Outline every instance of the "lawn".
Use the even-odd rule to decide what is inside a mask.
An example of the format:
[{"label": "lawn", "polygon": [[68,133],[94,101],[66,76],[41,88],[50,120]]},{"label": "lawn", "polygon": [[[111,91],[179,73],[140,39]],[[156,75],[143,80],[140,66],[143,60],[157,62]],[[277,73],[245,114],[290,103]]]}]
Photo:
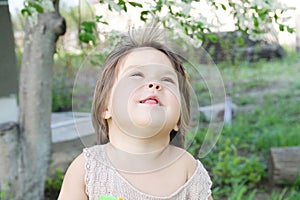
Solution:
[{"label": "lawn", "polygon": [[[270,187],[268,182],[267,167],[268,155],[270,147],[289,146],[300,146],[300,77],[300,53],[288,51],[287,57],[280,60],[262,61],[255,63],[242,63],[232,66],[225,64],[218,65],[224,80],[227,95],[231,96],[233,102],[238,106],[238,110],[232,124],[224,127],[217,143],[213,149],[206,157],[201,160],[209,171],[213,181],[213,195],[215,199],[228,199],[232,200],[249,199],[262,199],[277,200],[284,199],[293,200],[300,199],[300,180],[296,181],[288,185],[278,185],[274,187]],[[195,139],[192,148],[189,150],[196,156],[203,139],[200,133]]]}]

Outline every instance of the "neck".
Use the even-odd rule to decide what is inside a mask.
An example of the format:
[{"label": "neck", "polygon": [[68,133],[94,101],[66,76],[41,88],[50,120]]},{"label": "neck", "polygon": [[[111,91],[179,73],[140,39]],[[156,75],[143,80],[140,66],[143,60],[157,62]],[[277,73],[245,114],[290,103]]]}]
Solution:
[{"label": "neck", "polygon": [[109,136],[111,145],[120,150],[131,154],[151,154],[157,152],[157,153],[164,150],[169,144],[169,133],[159,133],[152,137],[148,138],[138,138],[123,132],[113,127],[110,127],[110,132]]},{"label": "neck", "polygon": [[121,130],[118,126],[111,121],[109,121],[109,136],[110,142],[107,146],[106,150],[109,158],[115,167],[119,170],[128,173],[132,173],[150,171],[166,166],[170,163],[170,156],[169,133],[167,129],[166,129],[155,134],[151,137],[147,137],[141,138],[136,132],[130,134]]}]

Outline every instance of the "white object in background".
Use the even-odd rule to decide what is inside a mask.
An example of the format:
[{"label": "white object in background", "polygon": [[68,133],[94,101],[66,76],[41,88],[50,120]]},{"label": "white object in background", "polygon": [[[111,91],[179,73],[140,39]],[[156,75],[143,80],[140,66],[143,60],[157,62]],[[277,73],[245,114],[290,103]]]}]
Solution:
[{"label": "white object in background", "polygon": [[84,136],[91,135],[95,132],[94,131],[92,124],[91,117],[90,113],[80,113],[66,112],[62,112],[60,113],[52,113],[52,120],[51,124],[52,136],[52,142],[55,143],[73,140]]},{"label": "white object in background", "polygon": [[0,100],[0,125],[1,123],[12,122],[17,122],[18,120],[18,109],[16,97],[15,95],[11,95],[7,97],[1,97]]},{"label": "white object in background", "polygon": [[227,124],[231,124],[233,116],[234,105],[232,104],[231,97],[227,96],[226,95],[225,101],[224,116],[224,123]]},{"label": "white object in background", "polygon": [[230,124],[237,111],[237,105],[233,103],[232,102],[230,97],[228,96],[227,96],[224,103],[216,104],[208,106],[200,107],[199,106],[198,111],[202,112],[207,120],[209,120],[213,119],[217,121],[224,121],[225,124]]}]

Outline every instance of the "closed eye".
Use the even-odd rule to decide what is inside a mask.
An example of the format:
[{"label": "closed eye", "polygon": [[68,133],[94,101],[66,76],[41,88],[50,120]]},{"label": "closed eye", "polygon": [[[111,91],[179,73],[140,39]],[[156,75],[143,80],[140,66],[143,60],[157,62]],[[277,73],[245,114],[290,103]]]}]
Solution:
[{"label": "closed eye", "polygon": [[166,77],[162,78],[162,81],[169,82],[174,84],[175,82],[172,78]]},{"label": "closed eye", "polygon": [[144,77],[144,75],[140,72],[136,72],[134,73],[133,73],[129,76],[134,77]]}]

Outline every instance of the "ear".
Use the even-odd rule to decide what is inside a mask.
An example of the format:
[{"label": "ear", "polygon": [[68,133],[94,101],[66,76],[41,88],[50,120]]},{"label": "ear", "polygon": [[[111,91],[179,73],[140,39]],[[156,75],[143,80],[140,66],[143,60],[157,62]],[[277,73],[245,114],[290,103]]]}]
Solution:
[{"label": "ear", "polygon": [[177,132],[179,129],[177,123],[174,128],[172,129]]},{"label": "ear", "polygon": [[103,114],[104,119],[110,119],[112,116],[111,112],[107,109]]}]

